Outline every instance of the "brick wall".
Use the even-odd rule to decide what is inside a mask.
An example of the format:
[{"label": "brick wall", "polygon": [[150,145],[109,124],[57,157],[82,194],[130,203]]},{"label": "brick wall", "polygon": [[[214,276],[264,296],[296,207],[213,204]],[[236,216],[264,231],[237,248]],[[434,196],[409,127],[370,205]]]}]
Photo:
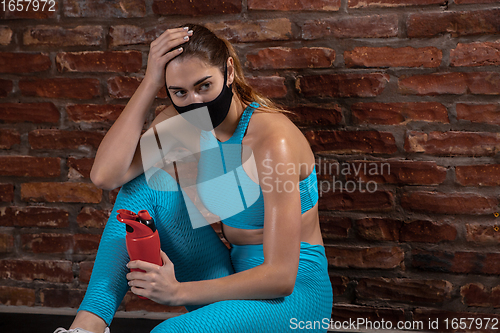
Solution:
[{"label": "brick wall", "polygon": [[[335,295],[334,319],[361,318],[394,320],[440,320],[441,332],[446,318],[500,318],[496,312],[500,306],[499,192],[500,178],[500,106],[500,0],[310,0],[306,1],[276,0],[175,1],[141,0],[98,2],[89,0],[58,0],[52,10],[0,11],[0,191],[0,305],[55,308],[79,305],[88,282],[100,236],[118,191],[99,190],[90,182],[89,173],[99,143],[144,77],[149,45],[164,30],[187,21],[201,22],[234,43],[252,85],[297,113],[293,119],[307,137],[317,157],[320,186],[320,217]],[[120,310],[137,310],[183,312],[182,308],[163,308],[128,294]],[[158,94],[144,129],[162,104],[169,104],[164,87]]]}]

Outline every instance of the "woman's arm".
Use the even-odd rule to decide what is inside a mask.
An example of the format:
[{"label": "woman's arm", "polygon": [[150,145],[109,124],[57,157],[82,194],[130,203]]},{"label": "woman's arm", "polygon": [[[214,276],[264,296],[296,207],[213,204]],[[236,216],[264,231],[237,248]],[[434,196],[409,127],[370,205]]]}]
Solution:
[{"label": "woman's arm", "polygon": [[188,36],[187,30],[181,28],[167,30],[155,40],[151,44],[148,60],[148,64],[145,76],[137,89],[118,118],[106,134],[98,148],[90,175],[91,181],[99,187],[110,190],[120,186],[144,172],[141,161],[139,142],[143,126],[150,108],[158,92],[165,84],[165,66],[167,62],[182,52],[177,50],[166,53],[170,49],[184,42],[184,36]]},{"label": "woman's arm", "polygon": [[158,91],[151,85],[150,81],[144,78],[125,108],[102,140],[96,153],[94,163],[91,170],[90,177],[93,183],[98,187],[111,190],[123,184],[143,172],[140,155],[139,141],[145,120],[151,106]]},{"label": "woman's arm", "polygon": [[[188,305],[205,304],[223,300],[236,299],[264,299],[275,298],[289,295],[293,290],[298,268],[300,251],[301,215],[300,203],[299,174],[298,167],[283,172],[284,166],[298,165],[298,160],[292,144],[279,132],[266,137],[266,143],[261,143],[258,150],[254,152],[256,157],[258,174],[261,182],[267,176],[266,183],[274,185],[262,188],[264,199],[265,212],[264,235],[264,263],[253,268],[218,279],[178,283],[175,277],[173,265],[163,253],[165,265],[159,266],[138,261],[130,262],[128,267],[145,269],[146,273],[135,272],[129,273],[127,277],[134,293],[150,298],[159,303],[174,305]],[[261,163],[266,160],[266,167]],[[269,173],[269,166],[273,171]]]}]

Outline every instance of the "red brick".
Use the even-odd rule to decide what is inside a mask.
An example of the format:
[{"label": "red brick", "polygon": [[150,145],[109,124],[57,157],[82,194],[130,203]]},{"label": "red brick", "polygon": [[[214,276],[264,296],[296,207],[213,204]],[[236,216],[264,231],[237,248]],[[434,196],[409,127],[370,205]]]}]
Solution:
[{"label": "red brick", "polygon": [[324,215],[320,215],[319,218],[321,230],[322,235],[324,240],[333,239],[340,239],[347,238],[349,234],[349,230],[351,229],[351,222],[349,218],[343,217],[335,217]]},{"label": "red brick", "polygon": [[421,280],[402,278],[381,278],[371,279],[365,278],[360,280],[356,288],[356,293],[359,298],[404,302],[416,302],[441,303],[451,298],[452,286],[450,282],[443,280]]},{"label": "red brick", "polygon": [[102,190],[89,183],[77,183],[55,182],[35,182],[31,183],[25,183],[21,184],[21,200],[29,202],[67,202],[100,203],[102,199]]},{"label": "red brick", "polygon": [[475,4],[492,3],[498,3],[498,0],[455,0],[453,1],[457,4]]},{"label": "red brick", "polygon": [[302,39],[316,39],[325,37],[344,38],[373,38],[396,37],[398,34],[398,15],[389,15],[354,16],[345,17],[331,18],[319,20],[309,20],[305,21],[302,27]]},{"label": "red brick", "polygon": [[[9,10],[3,11],[3,3],[2,6],[2,11],[0,11],[0,19],[57,19],[59,11],[59,1],[48,2],[38,1],[38,8],[33,2],[27,1],[20,1],[19,4],[22,5],[22,10]],[[4,6],[9,6],[10,2],[6,2]],[[12,5],[15,6],[18,2],[12,2]],[[7,10],[10,7],[6,7]]]},{"label": "red brick", "polygon": [[410,131],[407,135],[404,146],[407,152],[418,153],[423,153],[441,156],[466,155],[471,156],[494,156],[500,149],[500,135],[496,133],[461,132],[457,131],[443,132],[433,132],[427,133]]},{"label": "red brick", "polygon": [[12,234],[8,233],[0,232],[0,253],[8,253],[13,252],[14,248],[14,238]]},{"label": "red brick", "polygon": [[104,29],[100,26],[78,26],[74,28],[68,28],[57,26],[38,25],[34,27],[30,27],[25,30],[23,34],[23,45],[46,46],[50,46],[54,47],[61,46],[102,46],[104,39],[103,35]]},{"label": "red brick", "polygon": [[75,289],[47,288],[43,288],[40,292],[40,302],[43,307],[53,308],[64,307],[74,308],[78,308],[83,299],[85,294],[84,290]]},{"label": "red brick", "polygon": [[450,33],[452,37],[473,35],[486,34],[496,34],[500,32],[500,9],[485,9],[487,10],[469,11],[446,12],[418,13],[410,14],[407,20],[407,33],[409,38],[420,37],[431,37],[446,33]]},{"label": "red brick", "polygon": [[492,72],[474,72],[466,73],[454,72],[452,73],[438,73],[423,75],[417,75],[406,78],[401,78],[398,84],[400,93],[404,94],[427,95],[454,94],[453,95],[473,94],[500,95],[500,74]]},{"label": "red brick", "polygon": [[63,11],[63,15],[66,17],[75,17],[79,18],[88,17],[103,18],[107,19],[114,18],[127,18],[142,17],[146,16],[146,5],[144,0],[130,0],[117,2],[113,1],[97,2],[93,0],[68,0],[64,2]]},{"label": "red brick", "polygon": [[69,171],[68,175],[68,179],[73,179],[86,178],[90,179],[90,173],[92,166],[94,162],[94,158],[80,158],[68,157],[67,164]]},{"label": "red brick", "polygon": [[133,292],[128,292],[124,298],[123,303],[127,312],[132,311],[162,312],[182,313],[186,313],[187,311],[184,306],[168,306],[157,303],[147,299],[141,299],[137,296],[132,293]]},{"label": "red brick", "polygon": [[0,201],[3,202],[12,202],[14,198],[14,185],[12,184],[7,184],[3,183],[5,184],[0,184]]},{"label": "red brick", "polygon": [[278,18],[274,19],[266,19],[246,21],[239,20],[207,23],[204,26],[211,30],[217,35],[226,38],[230,43],[249,42],[271,41],[280,40],[289,40],[292,36],[292,24],[290,20],[286,18]]},{"label": "red brick", "polygon": [[97,253],[98,248],[101,237],[100,235],[88,234],[76,234],[73,236],[74,240],[74,245],[73,247],[74,253],[83,254],[93,254]]},{"label": "red brick", "polygon": [[152,6],[153,13],[159,15],[175,15],[198,16],[229,14],[236,14],[242,12],[242,3],[238,0],[216,0],[208,2],[201,0],[192,0],[188,2],[177,0],[154,0]]},{"label": "red brick", "polygon": [[382,93],[389,82],[389,75],[376,73],[371,74],[332,74],[312,75],[302,76],[296,79],[295,86],[299,93],[306,97],[373,97]]},{"label": "red brick", "polygon": [[401,198],[401,205],[405,210],[420,211],[441,214],[470,214],[474,215],[491,214],[498,209],[498,199],[492,196],[483,196],[478,194],[457,192],[451,193],[416,191],[409,193],[404,193]]},{"label": "red brick", "polygon": [[22,122],[45,123],[58,123],[60,118],[59,112],[56,106],[52,103],[0,103],[0,120],[9,123]]},{"label": "red brick", "polygon": [[29,132],[28,137],[29,142],[32,149],[80,149],[81,146],[86,146],[97,150],[104,136],[104,133],[92,131],[78,131],[80,130],[72,131],[67,131],[55,129],[40,129]]},{"label": "red brick", "polygon": [[92,207],[86,206],[79,213],[77,217],[77,222],[79,227],[103,229],[110,215],[111,211],[109,210],[98,210]]},{"label": "red brick", "polygon": [[84,261],[79,264],[80,269],[79,272],[79,279],[81,283],[88,284],[90,280],[92,271],[93,269],[94,262]]},{"label": "red brick", "polygon": [[462,297],[462,302],[468,306],[486,307],[493,308],[500,308],[500,285],[497,286],[490,289],[486,289],[483,284],[477,283],[471,283],[464,286],[460,288],[460,293]]},{"label": "red brick", "polygon": [[[108,35],[109,39],[109,45],[113,47],[125,45],[149,44],[155,39],[159,36],[159,34],[155,34],[151,31],[138,26],[122,24],[120,25],[110,26]],[[156,30],[157,26],[156,24],[154,29],[152,30]],[[162,33],[163,31],[166,29],[162,29]]]},{"label": "red brick", "polygon": [[137,72],[141,70],[142,64],[142,53],[138,51],[129,50],[131,51],[93,51],[69,52],[57,53],[55,60],[58,71],[63,73],[66,72]]},{"label": "red brick", "polygon": [[344,58],[346,67],[414,67],[433,68],[437,67],[441,64],[442,56],[442,51],[434,47],[425,47],[421,48],[405,47],[400,48],[384,47],[356,47],[351,51],[344,51]]},{"label": "red brick", "polygon": [[22,250],[35,253],[71,253],[73,248],[73,236],[70,234],[52,234],[45,233],[41,234],[25,234],[21,235]]},{"label": "red brick", "polygon": [[102,105],[98,104],[85,104],[81,105],[77,104],[66,106],[66,112],[70,120],[76,122],[104,122],[111,123],[115,121],[119,116],[125,107],[124,105],[110,104],[106,104]]},{"label": "red brick", "polygon": [[475,123],[484,123],[496,125],[500,125],[500,106],[497,104],[474,104],[456,103],[457,120],[466,120]]},{"label": "red brick", "polygon": [[31,227],[66,228],[69,226],[69,213],[65,210],[52,207],[32,206],[23,207],[9,206],[0,215],[0,224],[8,226]]},{"label": "red brick", "polygon": [[[500,321],[500,315],[489,313],[458,312],[445,311],[434,309],[415,309],[414,313],[413,320],[421,321],[424,323],[437,322],[438,330],[429,330],[432,332],[494,332],[498,330],[498,323],[496,326],[497,328],[492,330],[492,324]],[[460,329],[460,319],[464,319],[467,318],[467,319],[463,321],[468,329],[469,326],[472,329],[466,330]],[[473,322],[468,318],[478,319],[478,320]],[[484,328],[488,322],[488,328]],[[456,325],[452,324],[456,321]]]},{"label": "red brick", "polygon": [[489,225],[476,223],[466,223],[466,237],[467,241],[472,242],[495,244],[498,244],[500,241],[500,226],[497,224],[493,225]]},{"label": "red brick", "polygon": [[316,159],[315,164],[318,181],[323,180],[327,181],[331,181],[333,177],[340,178],[340,165],[336,159],[325,157],[320,156],[320,157]]},{"label": "red brick", "polygon": [[100,88],[100,83],[98,79],[88,78],[51,78],[47,79],[42,79],[20,80],[18,85],[23,96],[30,96],[50,98],[61,98],[84,99],[89,99],[97,97],[101,95]]},{"label": "red brick", "polygon": [[17,52],[0,52],[0,73],[29,73],[45,71],[50,70],[52,63],[49,56],[47,54],[41,53],[33,54]]},{"label": "red brick", "polygon": [[258,76],[256,77],[246,77],[246,79],[251,86],[264,95],[269,98],[280,98],[285,97],[287,93],[287,89],[284,83],[285,78],[278,76]]},{"label": "red brick", "polygon": [[8,306],[34,306],[36,301],[35,290],[33,289],[19,287],[9,286],[0,286],[0,304]]},{"label": "red brick", "polygon": [[491,164],[489,165],[480,165],[458,166],[455,167],[456,180],[458,184],[465,186],[500,186],[500,164]]},{"label": "red brick", "polygon": [[340,9],[341,1],[339,0],[311,0],[305,1],[283,0],[248,0],[248,10],[269,10],[292,11],[305,11],[309,10],[318,11],[337,11]]},{"label": "red brick", "polygon": [[[142,80],[138,78],[134,77],[113,77],[107,80],[107,87],[110,97],[118,99],[123,98],[130,98],[135,92],[139,86]],[[164,98],[167,98],[166,92]],[[161,88],[164,90],[166,88]]]},{"label": "red brick", "polygon": [[351,108],[354,124],[381,124],[385,125],[402,124],[406,124],[413,121],[419,121],[434,122],[449,123],[448,113],[447,109],[443,104],[435,102],[405,102],[401,103],[354,103]]},{"label": "red brick", "polygon": [[362,238],[367,240],[384,241],[399,241],[400,234],[400,230],[403,223],[402,221],[384,218],[367,218],[356,221],[356,231],[358,235]]},{"label": "red brick", "polygon": [[422,270],[439,272],[452,273],[483,274],[491,274],[496,275],[500,274],[500,253],[465,252],[431,251],[417,249],[413,249],[412,252],[412,267],[417,268]]},{"label": "red brick", "polygon": [[0,129],[0,149],[11,149],[12,145],[20,144],[20,135],[18,131],[13,129]]},{"label": "red brick", "polygon": [[299,105],[295,107],[287,107],[286,109],[295,113],[296,114],[286,114],[297,126],[320,125],[332,125],[340,123],[342,120],[342,110],[340,106],[336,104],[331,104],[325,103],[320,105]]},{"label": "red brick", "polygon": [[366,131],[335,131],[320,130],[316,131],[308,131],[304,133],[309,142],[314,152],[330,152],[344,154],[368,153],[377,154],[392,154],[398,151],[397,149],[394,136],[388,132]]},{"label": "red brick", "polygon": [[4,226],[8,227],[10,226],[14,226],[14,222],[16,218],[14,214],[14,210],[10,207],[4,206],[5,207],[0,207],[0,226]]},{"label": "red brick", "polygon": [[349,280],[347,277],[341,276],[330,276],[330,281],[332,285],[334,297],[338,295],[340,295],[344,294],[348,286]]},{"label": "red brick", "polygon": [[0,265],[3,269],[0,272],[0,276],[2,279],[6,279],[26,281],[41,280],[49,282],[64,283],[69,283],[73,281],[72,262],[65,260],[23,260],[21,259],[17,260],[15,259],[11,260],[5,259],[0,261]]},{"label": "red brick", "polygon": [[0,26],[0,45],[6,46],[10,44],[12,40],[13,31],[7,26]]},{"label": "red brick", "polygon": [[385,183],[400,184],[415,185],[419,184],[424,185],[435,185],[443,183],[446,177],[446,168],[439,166],[434,161],[394,161],[390,160],[378,161],[370,161],[365,160],[361,161],[349,161],[347,171],[343,171],[347,180],[360,180],[366,183],[373,181],[381,184]]},{"label": "red brick", "polygon": [[8,80],[0,79],[0,97],[6,97],[12,92],[13,86],[13,82],[10,80]]},{"label": "red brick", "polygon": [[323,47],[304,47],[300,48],[278,47],[269,47],[271,48],[261,49],[257,52],[251,53],[246,55],[247,62],[244,64],[248,67],[255,70],[258,69],[280,69],[303,68],[325,68],[332,67],[335,59],[335,50]]},{"label": "red brick", "polygon": [[449,224],[436,223],[432,221],[420,220],[402,224],[400,240],[403,242],[414,242],[437,243],[444,241],[452,241],[456,239],[457,231],[453,225]]},{"label": "red brick", "polygon": [[[347,322],[346,329],[350,322],[354,321],[356,323],[358,319],[363,319],[364,321],[379,322],[383,321],[393,323],[392,327],[396,327],[397,322],[405,320],[405,311],[401,308],[391,308],[380,306],[375,307],[373,306],[362,306],[351,304],[340,304],[336,303],[332,310],[332,319],[338,322]],[[359,326],[353,326],[357,329]]]},{"label": "red brick", "polygon": [[22,246],[25,251],[29,251],[35,253],[61,253],[84,254],[96,254],[100,238],[100,235],[80,234],[73,235],[71,234],[65,234],[43,233],[41,234],[25,234],[21,235]]},{"label": "red brick", "polygon": [[378,211],[383,212],[392,210],[394,207],[394,198],[392,192],[382,191],[376,191],[372,193],[356,191],[352,193],[348,193],[345,189],[341,192],[340,189],[325,191],[326,187],[323,187],[323,192],[320,187],[319,210],[326,210],[351,211]]},{"label": "red brick", "polygon": [[11,155],[7,156],[0,156],[0,175],[5,176],[34,177],[58,177],[60,174],[60,158],[56,157],[45,157],[23,156],[16,156]]},{"label": "red brick", "polygon": [[398,247],[368,247],[364,248],[358,247],[335,247],[327,246],[326,250],[329,266],[340,268],[382,269],[392,269],[400,267],[403,263],[404,257],[404,251]]},{"label": "red brick", "polygon": [[408,6],[423,5],[427,5],[438,4],[443,5],[447,2],[444,0],[400,0],[396,1],[392,0],[348,0],[348,8],[355,8],[378,7],[393,7]]},{"label": "red brick", "polygon": [[498,66],[500,63],[500,42],[475,42],[466,44],[462,43],[458,43],[456,48],[450,50],[450,66],[458,67],[461,66]]}]

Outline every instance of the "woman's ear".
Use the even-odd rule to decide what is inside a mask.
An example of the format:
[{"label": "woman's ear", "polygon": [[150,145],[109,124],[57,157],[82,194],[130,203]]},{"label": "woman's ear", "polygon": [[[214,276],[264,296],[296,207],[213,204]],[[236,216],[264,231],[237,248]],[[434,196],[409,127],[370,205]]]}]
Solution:
[{"label": "woman's ear", "polygon": [[228,74],[227,83],[228,85],[232,84],[234,82],[235,74],[234,61],[232,57],[229,57],[227,61],[227,76]]}]

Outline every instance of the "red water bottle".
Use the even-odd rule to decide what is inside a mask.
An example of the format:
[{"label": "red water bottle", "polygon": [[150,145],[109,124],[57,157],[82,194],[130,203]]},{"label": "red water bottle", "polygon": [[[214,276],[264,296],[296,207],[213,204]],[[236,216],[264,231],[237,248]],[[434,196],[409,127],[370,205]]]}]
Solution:
[{"label": "red water bottle", "polygon": [[[147,210],[141,210],[136,214],[130,210],[120,209],[117,216],[118,221],[126,224],[126,246],[131,261],[136,260],[140,260],[152,263],[158,265],[163,265],[160,253],[161,249],[159,235],[153,220]],[[140,269],[130,269],[133,271],[144,271]],[[145,299],[145,297],[139,296],[140,298]]]}]

